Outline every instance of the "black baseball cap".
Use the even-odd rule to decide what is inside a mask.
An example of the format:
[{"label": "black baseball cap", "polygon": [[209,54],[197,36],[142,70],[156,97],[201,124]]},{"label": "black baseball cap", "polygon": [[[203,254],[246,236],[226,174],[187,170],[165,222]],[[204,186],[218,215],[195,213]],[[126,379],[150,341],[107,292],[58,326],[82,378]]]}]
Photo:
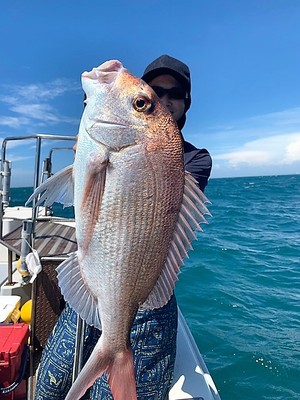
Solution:
[{"label": "black baseball cap", "polygon": [[153,79],[158,76],[166,74],[173,76],[182,86],[187,92],[187,97],[185,101],[185,112],[190,108],[191,102],[191,82],[190,71],[187,65],[179,60],[168,55],[162,55],[149,64],[145,70],[143,75],[141,79],[148,83]]}]

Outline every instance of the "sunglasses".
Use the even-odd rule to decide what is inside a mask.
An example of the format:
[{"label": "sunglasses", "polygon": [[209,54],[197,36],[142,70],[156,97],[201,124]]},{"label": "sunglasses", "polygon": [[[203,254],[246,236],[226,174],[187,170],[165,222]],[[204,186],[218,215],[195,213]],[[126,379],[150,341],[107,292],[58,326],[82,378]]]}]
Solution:
[{"label": "sunglasses", "polygon": [[151,86],[154,91],[159,98],[161,98],[167,94],[170,99],[180,100],[181,99],[185,99],[187,98],[187,94],[185,90],[184,89],[179,87],[175,87],[168,89],[163,88],[158,86]]}]

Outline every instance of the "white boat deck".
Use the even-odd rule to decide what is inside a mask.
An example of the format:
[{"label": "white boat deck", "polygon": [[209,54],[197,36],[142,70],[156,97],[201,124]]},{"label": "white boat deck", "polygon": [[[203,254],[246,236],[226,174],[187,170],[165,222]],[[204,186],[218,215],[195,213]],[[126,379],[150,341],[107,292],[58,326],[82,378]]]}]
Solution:
[{"label": "white boat deck", "polygon": [[204,400],[221,400],[212,378],[203,359],[192,335],[180,310],[179,311],[177,341],[177,351],[175,365],[173,386],[169,394],[169,400],[191,399]]}]

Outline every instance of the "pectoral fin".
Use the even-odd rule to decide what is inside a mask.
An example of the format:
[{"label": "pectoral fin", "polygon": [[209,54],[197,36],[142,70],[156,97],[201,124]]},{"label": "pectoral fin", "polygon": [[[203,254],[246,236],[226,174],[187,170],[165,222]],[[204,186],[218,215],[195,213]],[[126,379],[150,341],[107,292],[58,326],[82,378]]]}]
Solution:
[{"label": "pectoral fin", "polygon": [[84,235],[84,241],[82,245],[83,255],[88,248],[90,242],[93,235],[95,226],[99,218],[101,205],[105,186],[106,176],[106,170],[108,163],[108,159],[104,158],[102,162],[95,165],[91,164],[87,176],[87,178],[83,193],[83,196],[81,204],[81,213],[82,217],[85,221],[86,231]]},{"label": "pectoral fin", "polygon": [[35,206],[38,206],[44,203],[45,206],[51,206],[55,202],[62,203],[65,207],[72,206],[74,202],[74,186],[72,173],[73,171],[73,165],[70,165],[58,172],[48,179],[36,189],[32,195],[30,196],[25,205],[28,205],[34,198],[38,198],[39,195],[41,195],[37,201]]}]

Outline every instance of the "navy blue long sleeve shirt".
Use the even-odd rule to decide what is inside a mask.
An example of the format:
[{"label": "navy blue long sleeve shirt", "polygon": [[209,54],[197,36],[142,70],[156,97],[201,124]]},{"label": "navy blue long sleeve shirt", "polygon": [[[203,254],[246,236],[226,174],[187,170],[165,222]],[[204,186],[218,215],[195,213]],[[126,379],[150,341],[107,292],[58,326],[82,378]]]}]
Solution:
[{"label": "navy blue long sleeve shirt", "polygon": [[201,190],[204,191],[205,188],[208,182],[208,179],[210,175],[212,166],[212,161],[211,157],[209,153],[206,149],[198,149],[190,143],[184,140],[183,142],[184,148],[184,159],[185,169],[192,174],[192,175],[197,181]]}]

